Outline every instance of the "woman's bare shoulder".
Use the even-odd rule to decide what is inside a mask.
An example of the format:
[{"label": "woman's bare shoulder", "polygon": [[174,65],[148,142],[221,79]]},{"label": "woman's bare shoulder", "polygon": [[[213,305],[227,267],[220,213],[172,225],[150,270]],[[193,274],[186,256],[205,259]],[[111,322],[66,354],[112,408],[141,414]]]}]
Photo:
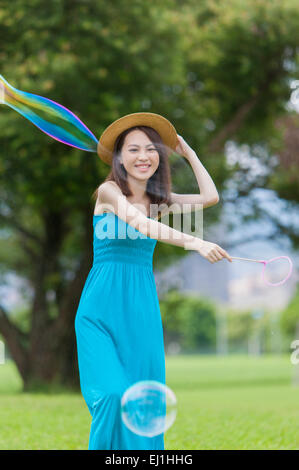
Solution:
[{"label": "woman's bare shoulder", "polygon": [[98,195],[104,188],[108,188],[110,187],[114,188],[118,190],[118,192],[122,194],[122,192],[120,188],[117,184],[117,183],[111,180],[110,180],[102,183],[98,188]]},{"label": "woman's bare shoulder", "polygon": [[[94,211],[94,215],[100,215],[104,213],[103,210],[105,207],[105,201],[107,198],[107,189],[109,190],[111,188],[116,189],[116,190],[118,194],[122,194],[122,193],[118,185],[113,181],[108,180],[102,183],[98,188],[97,198]],[[108,194],[108,195],[110,199],[110,193],[108,190]]]}]

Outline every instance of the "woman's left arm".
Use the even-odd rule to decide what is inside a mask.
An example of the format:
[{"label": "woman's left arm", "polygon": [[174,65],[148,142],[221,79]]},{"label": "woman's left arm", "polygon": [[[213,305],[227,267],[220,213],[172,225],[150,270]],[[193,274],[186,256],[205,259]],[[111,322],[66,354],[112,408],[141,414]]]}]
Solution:
[{"label": "woman's left arm", "polygon": [[195,204],[196,202],[203,203],[203,207],[211,206],[219,202],[219,196],[217,190],[213,181],[209,174],[200,161],[197,156],[195,152],[185,141],[182,137],[178,135],[178,144],[176,148],[176,152],[186,158],[189,162],[195,174],[199,188],[201,194],[181,194],[171,193],[173,203],[184,204],[189,204],[187,203]]}]

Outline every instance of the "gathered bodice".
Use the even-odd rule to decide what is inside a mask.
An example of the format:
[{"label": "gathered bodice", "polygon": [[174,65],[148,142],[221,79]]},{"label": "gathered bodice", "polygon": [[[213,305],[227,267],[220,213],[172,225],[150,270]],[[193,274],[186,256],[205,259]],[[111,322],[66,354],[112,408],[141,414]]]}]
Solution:
[{"label": "gathered bodice", "polygon": [[105,262],[114,262],[131,263],[145,266],[152,267],[153,263],[153,255],[157,240],[148,237],[125,222],[112,212],[105,213],[93,216],[93,265]]}]

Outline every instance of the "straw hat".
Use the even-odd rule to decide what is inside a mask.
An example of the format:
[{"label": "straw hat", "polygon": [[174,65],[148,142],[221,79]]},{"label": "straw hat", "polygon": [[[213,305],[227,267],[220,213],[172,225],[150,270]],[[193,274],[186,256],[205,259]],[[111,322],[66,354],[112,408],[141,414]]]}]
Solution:
[{"label": "straw hat", "polygon": [[112,164],[112,155],[115,141],[121,132],[133,126],[142,125],[151,127],[157,131],[161,137],[164,144],[174,151],[178,143],[177,133],[174,127],[167,119],[160,115],[148,112],[140,112],[126,115],[116,120],[105,129],[98,142],[97,148],[97,152],[100,158],[106,163],[111,166]]}]

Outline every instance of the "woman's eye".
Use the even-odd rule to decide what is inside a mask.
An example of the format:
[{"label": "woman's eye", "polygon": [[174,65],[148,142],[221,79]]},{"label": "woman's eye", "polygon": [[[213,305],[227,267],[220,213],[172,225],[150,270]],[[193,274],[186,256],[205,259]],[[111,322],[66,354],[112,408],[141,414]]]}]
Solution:
[{"label": "woman's eye", "polygon": [[[156,151],[156,149],[154,148],[150,148],[152,149],[147,149],[151,151]],[[129,151],[134,152],[138,149],[132,149]]]}]

